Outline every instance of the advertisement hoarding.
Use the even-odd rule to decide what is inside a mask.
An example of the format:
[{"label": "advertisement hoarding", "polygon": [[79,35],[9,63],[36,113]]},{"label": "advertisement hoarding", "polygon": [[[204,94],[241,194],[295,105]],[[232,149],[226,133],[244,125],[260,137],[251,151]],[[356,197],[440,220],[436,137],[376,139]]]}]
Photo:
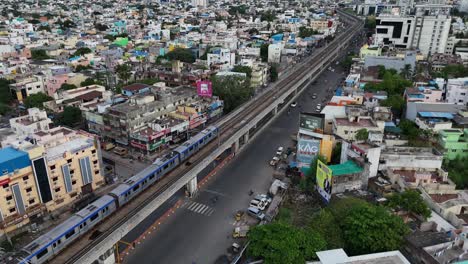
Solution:
[{"label": "advertisement hoarding", "polygon": [[298,164],[298,167],[302,168],[304,167],[309,168],[312,161],[319,153],[320,147],[320,140],[312,139],[299,138],[298,141],[297,149],[296,160]]},{"label": "advertisement hoarding", "polygon": [[319,160],[317,162],[316,180],[317,182],[316,186],[317,190],[322,197],[326,202],[329,202],[331,197],[332,183],[332,171],[326,164]]},{"label": "advertisement hoarding", "polygon": [[199,80],[196,82],[197,86],[197,93],[199,96],[206,97],[211,97],[212,95],[212,85],[211,81],[206,80],[202,81],[203,80]]},{"label": "advertisement hoarding", "polygon": [[318,133],[322,133],[323,135],[324,125],[324,115],[322,114],[305,113],[301,113],[300,115],[300,119],[299,128],[305,130]]}]

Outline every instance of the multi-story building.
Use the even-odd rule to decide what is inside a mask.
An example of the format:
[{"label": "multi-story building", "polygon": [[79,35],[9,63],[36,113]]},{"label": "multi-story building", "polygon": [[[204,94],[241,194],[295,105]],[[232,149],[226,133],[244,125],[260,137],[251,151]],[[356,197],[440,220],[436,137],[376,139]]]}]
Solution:
[{"label": "multi-story building", "polygon": [[34,75],[33,77],[29,77],[18,81],[15,83],[9,85],[11,91],[14,98],[21,102],[27,97],[32,94],[35,94],[40,92],[44,92],[44,82],[43,77],[38,75]]},{"label": "multi-story building", "polygon": [[415,88],[410,88],[406,89],[405,94],[407,103],[408,102],[441,102],[443,99],[443,91],[433,86],[419,86]]},{"label": "multi-story building", "polygon": [[446,89],[446,101],[449,103],[468,106],[468,77],[464,77],[466,78],[449,79],[447,80]]},{"label": "multi-story building", "polygon": [[412,49],[418,49],[425,56],[436,53],[445,53],[451,24],[450,10],[451,6],[447,5],[428,5],[416,5],[415,15],[411,16],[379,15],[376,21],[376,38],[378,42],[387,45],[392,45],[397,48]]},{"label": "multi-story building", "polygon": [[53,123],[51,119],[47,117],[46,111],[39,110],[38,108],[28,108],[28,115],[22,116],[15,118],[10,119],[10,124],[11,128],[15,134],[15,136],[24,137],[32,136],[35,133],[41,131],[48,131],[52,123]]},{"label": "multi-story building", "polygon": [[275,44],[270,44],[268,47],[268,62],[271,63],[280,63],[281,57],[281,53],[283,48],[283,44],[279,43]]},{"label": "multi-story building", "polygon": [[448,129],[444,130],[440,130],[439,133],[438,142],[444,150],[444,157],[450,160],[455,159],[459,157],[461,158],[468,157],[468,129]]},{"label": "multi-story building", "polygon": [[379,165],[379,172],[388,169],[398,169],[403,170],[423,168],[428,171],[433,171],[441,169],[442,164],[443,156],[439,151],[433,148],[402,147],[388,147],[381,150]]},{"label": "multi-story building", "polygon": [[381,120],[376,120],[371,116],[363,115],[361,109],[349,107],[350,108],[346,108],[346,118],[333,118],[333,133],[343,139],[348,140],[355,140],[356,135],[359,130],[364,129],[368,131],[368,132],[373,131],[383,133],[384,127],[385,122]]}]

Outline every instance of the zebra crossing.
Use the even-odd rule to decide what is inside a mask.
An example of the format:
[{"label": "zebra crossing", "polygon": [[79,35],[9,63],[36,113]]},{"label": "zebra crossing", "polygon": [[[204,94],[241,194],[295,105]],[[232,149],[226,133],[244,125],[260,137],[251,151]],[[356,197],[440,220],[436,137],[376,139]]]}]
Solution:
[{"label": "zebra crossing", "polygon": [[185,208],[195,213],[207,216],[209,216],[213,213],[215,209],[207,205],[200,203],[192,201],[188,201],[190,202],[186,203]]}]

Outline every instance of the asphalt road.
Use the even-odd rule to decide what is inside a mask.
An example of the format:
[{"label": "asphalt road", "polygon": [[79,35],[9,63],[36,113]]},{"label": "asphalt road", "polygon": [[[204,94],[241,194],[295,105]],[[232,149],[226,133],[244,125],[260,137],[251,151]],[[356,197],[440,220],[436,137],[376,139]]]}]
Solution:
[{"label": "asphalt road", "polygon": [[[266,193],[273,179],[272,177],[273,169],[267,164],[279,146],[292,146],[290,135],[298,131],[299,111],[314,112],[318,102],[322,104],[325,98],[329,99],[333,91],[341,81],[344,76],[342,70],[333,65],[335,72],[327,71],[299,97],[297,107],[291,109],[289,114],[285,111],[224,168],[206,185],[199,191],[199,195],[193,199],[186,199],[183,206],[175,211],[175,214],[162,223],[159,229],[150,235],[125,258],[124,263],[152,264],[157,263],[171,263],[203,264],[214,263],[218,257],[227,253],[227,249],[234,241],[231,237],[232,231],[235,226],[233,216],[237,210],[246,210],[252,197],[248,194],[250,189],[257,193]],[[162,211],[170,207],[177,200],[176,196],[163,206]],[[127,237],[127,242],[134,238],[137,232],[143,230],[142,226]],[[312,99],[312,93],[317,93],[317,99]],[[156,213],[148,218],[158,219]],[[213,203],[213,197],[218,197],[217,201]],[[181,197],[180,193],[177,197]]]}]

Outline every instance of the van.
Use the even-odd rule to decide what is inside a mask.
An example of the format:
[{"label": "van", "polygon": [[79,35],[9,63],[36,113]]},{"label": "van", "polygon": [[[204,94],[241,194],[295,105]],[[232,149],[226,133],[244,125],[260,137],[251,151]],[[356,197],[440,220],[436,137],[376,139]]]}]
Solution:
[{"label": "van", "polygon": [[265,216],[260,210],[261,209],[259,209],[255,207],[249,207],[247,211],[248,211],[248,214],[260,220],[263,220]]},{"label": "van", "polygon": [[120,156],[125,156],[128,152],[128,150],[124,148],[120,147],[114,147],[116,148],[112,151],[116,154]]}]

